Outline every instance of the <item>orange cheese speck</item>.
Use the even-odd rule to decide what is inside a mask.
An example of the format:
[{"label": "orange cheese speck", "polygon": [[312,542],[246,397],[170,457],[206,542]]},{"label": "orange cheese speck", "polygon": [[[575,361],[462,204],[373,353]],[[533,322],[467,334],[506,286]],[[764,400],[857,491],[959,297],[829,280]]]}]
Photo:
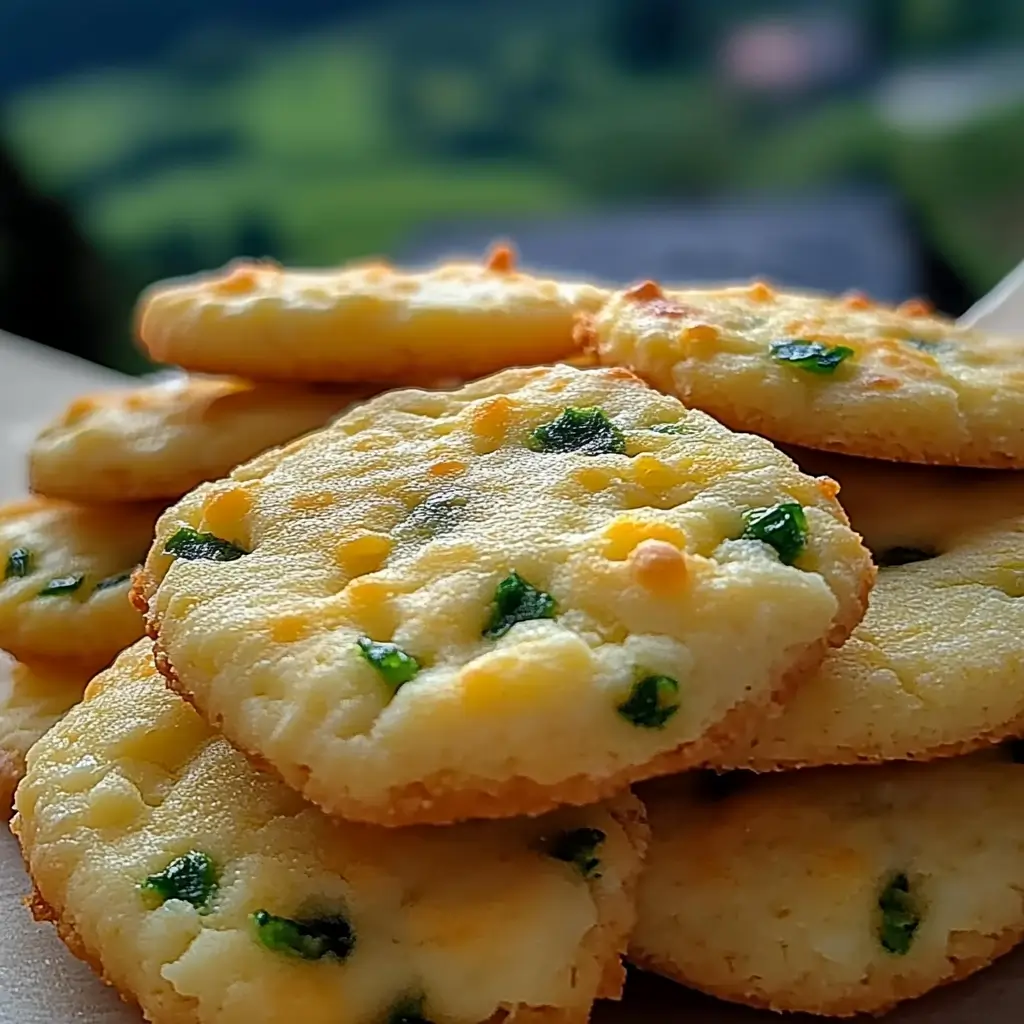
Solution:
[{"label": "orange cheese speck", "polygon": [[573,471],[573,478],[586,490],[593,493],[603,490],[608,486],[612,479],[612,475],[606,470],[590,467],[583,467]]},{"label": "orange cheese speck", "polygon": [[248,516],[252,509],[252,496],[248,489],[236,486],[214,494],[205,504],[200,528],[227,539],[238,538],[245,532],[242,527],[243,520]]},{"label": "orange cheese speck", "polygon": [[828,476],[816,478],[816,485],[820,494],[827,499],[835,499],[840,492],[840,486],[836,481]]},{"label": "orange cheese speck", "polygon": [[676,592],[686,585],[689,575],[686,554],[671,543],[656,539],[649,539],[641,542],[633,551],[629,560],[631,574],[638,584],[653,593],[665,595]]},{"label": "orange cheese speck", "polygon": [[373,577],[363,576],[352,581],[343,591],[343,604],[345,613],[357,622],[364,633],[377,637],[388,637],[393,634],[396,624],[396,618],[392,600],[392,589],[383,581]]},{"label": "orange cheese speck", "polygon": [[64,421],[67,424],[72,424],[77,422],[92,412],[97,408],[97,404],[96,400],[90,397],[81,397],[72,401],[65,410]]},{"label": "orange cheese speck", "polygon": [[435,463],[428,468],[428,475],[436,477],[441,477],[457,475],[464,472],[467,468],[467,463],[457,460],[449,460]]},{"label": "orange cheese speck", "polygon": [[309,623],[304,617],[297,615],[283,615],[270,622],[270,633],[272,640],[276,643],[292,643],[304,638],[308,633]]},{"label": "orange cheese speck", "polygon": [[883,376],[873,376],[865,379],[865,386],[873,390],[888,391],[898,390],[902,386],[901,382],[898,378]]},{"label": "orange cheese speck", "polygon": [[487,270],[500,273],[508,273],[514,270],[517,262],[515,249],[509,243],[501,242],[493,245],[488,252],[485,258],[485,266]]},{"label": "orange cheese speck", "polygon": [[848,293],[842,297],[843,305],[850,309],[862,310],[872,308],[873,304],[869,297],[861,291],[854,291]]},{"label": "orange cheese speck", "polygon": [[688,348],[692,354],[698,355],[702,352],[711,353],[715,351],[720,335],[717,328],[709,324],[695,324],[683,330],[680,339]]},{"label": "orange cheese speck", "polygon": [[630,300],[639,301],[650,301],[656,299],[664,298],[664,293],[660,285],[651,279],[637,284],[628,289],[623,293],[623,297]]},{"label": "orange cheese speck", "polygon": [[335,554],[338,565],[350,577],[360,576],[378,570],[389,555],[392,547],[392,541],[386,535],[368,532],[363,532],[342,540],[335,549]]},{"label": "orange cheese speck", "polygon": [[930,303],[923,299],[918,298],[905,301],[897,307],[897,312],[906,316],[915,317],[928,316],[933,312],[933,308]]},{"label": "orange cheese speck", "polygon": [[253,264],[240,264],[233,267],[228,274],[215,284],[214,289],[218,294],[233,295],[243,295],[254,291],[259,281],[259,268]]},{"label": "orange cheese speck", "polygon": [[503,440],[513,416],[514,404],[511,399],[503,395],[497,395],[474,404],[471,414],[472,430],[477,436],[491,440]]},{"label": "orange cheese speck", "polygon": [[619,517],[604,530],[603,556],[612,561],[620,561],[625,559],[641,544],[649,540],[656,540],[679,549],[685,548],[686,534],[679,528],[669,523],[645,520],[628,517]]},{"label": "orange cheese speck", "polygon": [[765,281],[755,281],[749,286],[748,295],[753,301],[760,302],[769,302],[774,300],[776,296],[776,292]]},{"label": "orange cheese speck", "polygon": [[670,488],[678,482],[678,477],[672,468],[655,456],[648,453],[642,453],[632,460],[631,469],[635,481],[644,487],[653,490],[661,490]]},{"label": "orange cheese speck", "polygon": [[290,504],[295,511],[306,512],[322,510],[331,507],[335,501],[334,493],[325,491],[308,494],[299,495],[292,499]]}]

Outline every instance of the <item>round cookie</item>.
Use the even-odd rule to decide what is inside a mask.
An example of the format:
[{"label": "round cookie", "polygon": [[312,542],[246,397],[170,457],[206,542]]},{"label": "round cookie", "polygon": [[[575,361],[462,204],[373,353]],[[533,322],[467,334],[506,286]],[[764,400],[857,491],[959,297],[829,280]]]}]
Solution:
[{"label": "round cookie", "polygon": [[262,774],[163,685],[146,642],[129,649],[89,687],[85,701],[31,751],[27,777],[18,789],[16,830],[36,887],[32,908],[38,917],[54,920],[64,941],[157,1024],[195,1024],[212,1021],[272,1024],[300,1010],[304,1024],[466,1024],[507,1021],[584,1024],[595,996],[617,998],[624,978],[620,960],[635,915],[633,893],[647,836],[639,802],[627,792],[606,803],[532,819],[394,830],[330,820],[270,775]]},{"label": "round cookie", "polygon": [[31,490],[51,497],[84,502],[113,502],[178,498],[203,481],[219,478],[260,452],[320,427],[366,393],[249,383],[238,379],[181,376],[143,388],[113,390],[80,397],[40,433],[30,451],[29,468]]},{"label": "round cookie", "polygon": [[6,820],[11,813],[14,791],[25,772],[25,756],[33,743],[82,699],[82,694],[92,675],[92,671],[70,662],[33,661],[29,666],[0,651],[0,821]]},{"label": "round cookie", "polygon": [[799,688],[777,717],[762,724],[754,736],[709,759],[715,767],[749,767],[762,771],[818,765],[901,759],[927,759],[964,753],[1020,733],[1024,726],[1024,575],[1024,474],[887,466],[831,456],[801,462],[840,480],[840,499],[881,567],[866,616],[843,647],[829,652],[815,677]]},{"label": "round cookie", "polygon": [[158,362],[178,364],[197,371],[234,374],[259,379],[353,382],[376,381],[422,384],[453,375],[467,380],[512,365],[546,363],[575,353],[574,318],[579,311],[596,311],[608,293],[592,285],[541,279],[516,270],[511,250],[498,246],[483,264],[448,263],[415,274],[382,264],[355,265],[324,271],[287,270],[272,264],[236,263],[215,274],[157,285],[141,300],[137,326],[144,349]]},{"label": "round cookie", "polygon": [[638,896],[638,920],[628,955],[634,963],[725,999],[771,1009],[846,1016],[861,1012],[880,1013],[897,1003],[978,971],[1024,938],[1020,892],[1024,886],[1024,823],[1019,812],[1024,793],[1024,765],[987,754],[927,764],[816,770],[739,781],[729,775],[705,780],[700,772],[640,788],[650,818],[651,842]]},{"label": "round cookie", "polygon": [[0,647],[23,659],[43,658],[68,659],[96,669],[108,663],[115,654],[143,634],[143,622],[128,600],[131,571],[141,562],[152,539],[154,523],[160,509],[149,505],[80,506],[41,497],[0,505]]},{"label": "round cookie", "polygon": [[598,351],[603,364],[624,366],[693,407],[703,409],[734,429],[751,430],[781,442],[899,461],[1024,469],[1024,340],[996,337],[959,327],[911,302],[897,309],[877,306],[858,295],[836,298],[775,292],[762,283],[718,290],[665,292],[651,281],[616,295],[593,319],[582,322],[577,334]]},{"label": "round cookie", "polygon": [[807,477],[763,439],[739,435],[649,389],[629,373],[558,366],[506,372],[451,392],[400,391],[371,400],[319,432],[240,467],[228,479],[199,488],[164,515],[136,591],[167,678],[238,746],[261,758],[310,799],[342,817],[394,825],[541,812],[563,803],[589,803],[640,778],[698,763],[754,723],[762,710],[821,660],[827,638],[839,644],[861,616],[874,568],[833,497],[834,484]]}]

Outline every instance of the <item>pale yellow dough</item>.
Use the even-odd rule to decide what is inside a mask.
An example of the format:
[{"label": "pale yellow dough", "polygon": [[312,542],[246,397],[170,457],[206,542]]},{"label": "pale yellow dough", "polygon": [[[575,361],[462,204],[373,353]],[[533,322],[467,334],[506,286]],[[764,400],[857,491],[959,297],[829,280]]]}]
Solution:
[{"label": "pale yellow dough", "polygon": [[[617,997],[622,982],[621,955],[633,920],[633,890],[646,840],[640,805],[629,793],[604,804],[543,817],[453,827],[388,830],[330,820],[269,775],[261,774],[162,684],[147,644],[140,642],[90,685],[85,702],[34,747],[17,799],[16,829],[37,890],[34,912],[55,921],[64,940],[157,1024],[279,1024],[297,1014],[304,1024],[387,1024],[403,1005],[436,1023],[584,1024],[595,996]],[[252,915],[261,909],[285,918],[343,917],[355,935],[350,956],[306,959],[262,945]],[[218,885],[202,909],[179,897],[161,903],[139,885],[191,850],[211,859]],[[590,873],[550,854],[565,832],[586,828],[601,832]]]},{"label": "pale yellow dough", "polygon": [[83,506],[37,497],[0,506],[0,647],[23,659],[42,658],[69,659],[97,669],[109,663],[118,652],[143,634],[143,621],[129,603],[129,574],[144,558],[160,508],[148,505]]},{"label": "pale yellow dough", "polygon": [[30,664],[19,662],[0,651],[0,820],[5,820],[11,812],[14,790],[25,772],[25,756],[30,747],[80,699],[92,674],[90,670],[72,663],[36,661]]},{"label": "pale yellow dough", "polygon": [[577,353],[573,321],[577,313],[597,310],[608,294],[593,285],[543,279],[516,270],[510,250],[498,247],[483,264],[446,263],[415,274],[383,264],[354,265],[323,271],[288,270],[271,264],[235,263],[216,273],[157,285],[140,301],[138,320],[141,342],[153,359],[197,371],[233,374],[260,379],[355,382],[378,381],[425,384],[446,376],[468,379],[509,366],[551,362]]},{"label": "pale yellow dough", "polygon": [[39,434],[28,456],[31,490],[52,497],[85,502],[112,502],[178,498],[203,481],[219,478],[260,452],[319,427],[366,394],[352,389],[318,389],[252,383],[237,379],[182,376],[146,387],[103,392],[79,397]]},{"label": "pale yellow dough", "polygon": [[[881,567],[866,616],[843,647],[829,653],[815,677],[802,685],[777,718],[762,724],[755,736],[712,758],[711,765],[765,769],[899,759],[927,759],[964,753],[1024,731],[1024,496],[1024,474],[900,466],[800,451],[794,453],[804,467],[832,475],[841,485],[839,498]],[[920,561],[889,565],[917,557]]]},{"label": "pale yellow dough", "polygon": [[[167,678],[237,745],[259,757],[316,803],[345,817],[395,824],[539,812],[564,803],[588,803],[637,779],[699,762],[737,734],[820,660],[827,637],[839,644],[860,617],[874,568],[834,499],[832,483],[807,477],[763,439],[735,435],[621,371],[581,371],[565,366],[506,372],[454,392],[397,391],[361,405],[327,429],[239,468],[226,480],[199,488],[163,516],[137,590]],[[527,445],[533,431],[572,409],[599,407],[621,433],[626,454],[534,451]],[[804,551],[792,566],[759,540],[740,540],[746,511],[781,502],[803,505],[809,531]],[[513,573],[555,600],[554,617],[530,617],[498,637],[485,635],[499,584]],[[642,679],[660,674],[677,681],[676,710],[660,727],[636,725],[618,711]],[[360,653],[358,638],[394,643],[421,664],[419,673],[396,691]],[[211,534],[251,552],[228,562],[172,557],[165,548],[183,528]]]},{"label": "pale yellow dough", "polygon": [[[616,295],[593,319],[582,323],[578,335],[598,352],[603,364],[625,366],[692,407],[703,409],[734,429],[755,431],[776,441],[897,461],[1024,468],[1024,338],[1004,338],[964,329],[914,303],[895,310],[870,303],[860,295],[836,299],[777,292],[763,284],[707,291],[687,290],[665,292],[651,282]],[[815,373],[772,357],[771,346],[781,342],[804,342],[851,348],[854,353],[830,373]]]},{"label": "pale yellow dough", "polygon": [[[737,792],[720,796],[697,775],[659,781],[638,790],[647,808],[653,837],[638,899],[638,924],[631,943],[631,961],[728,1000],[784,1011],[802,1011],[840,1016],[878,1012],[981,969],[1024,938],[1024,816],[1024,766],[984,754],[930,764],[816,770],[755,779]],[[882,943],[880,897],[901,874],[906,879],[909,941]]]}]

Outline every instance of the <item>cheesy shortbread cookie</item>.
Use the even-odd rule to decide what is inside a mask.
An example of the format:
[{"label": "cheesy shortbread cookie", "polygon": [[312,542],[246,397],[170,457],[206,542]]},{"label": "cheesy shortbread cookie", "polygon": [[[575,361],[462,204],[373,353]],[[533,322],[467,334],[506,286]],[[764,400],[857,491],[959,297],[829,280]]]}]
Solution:
[{"label": "cheesy shortbread cookie", "polygon": [[114,390],[80,397],[39,434],[30,452],[30,483],[33,491],[53,497],[84,502],[112,502],[178,498],[203,481],[219,478],[260,452],[319,427],[366,394],[354,391],[327,390],[252,383],[236,379],[184,376],[143,388]]},{"label": "cheesy shortbread cookie", "polygon": [[811,459],[810,464],[839,476],[841,500],[881,568],[866,616],[842,648],[829,652],[816,677],[801,687],[778,717],[763,724],[755,737],[711,759],[712,765],[762,770],[895,759],[925,759],[960,754],[1019,733],[1024,729],[1024,578],[1024,474],[979,472],[863,463],[833,456],[831,460]]},{"label": "cheesy shortbread cookie", "polygon": [[157,1024],[196,1024],[213,1021],[276,1024],[300,1008],[303,1024],[471,1024],[484,1021],[585,1022],[595,996],[617,998],[624,978],[620,960],[634,916],[633,891],[647,837],[640,805],[628,792],[607,803],[531,819],[397,830],[332,821],[270,775],[261,774],[162,684],[147,642],[127,651],[88,690],[86,701],[34,747],[17,797],[16,830],[36,886],[35,915],[54,920],[64,941]]},{"label": "cheesy shortbread cookie", "polygon": [[550,362],[577,352],[572,323],[578,311],[596,311],[608,293],[588,284],[546,280],[516,271],[511,251],[499,246],[484,264],[445,264],[416,274],[381,264],[357,265],[319,272],[288,270],[270,264],[236,263],[217,274],[157,285],[141,300],[138,318],[140,341],[153,359],[201,371],[279,380],[428,382],[451,375],[467,380],[512,365]]},{"label": "cheesy shortbread cookie", "polygon": [[781,442],[893,460],[1006,468],[1024,466],[1024,340],[995,337],[957,327],[952,321],[928,314],[918,303],[894,309],[873,305],[861,296],[838,298],[778,293],[763,284],[712,291],[665,291],[650,282],[619,294],[591,321],[582,322],[579,333],[598,351],[603,363],[628,367],[661,389],[679,396],[685,404],[705,410],[734,429],[752,430]]},{"label": "cheesy shortbread cookie", "polygon": [[394,825],[540,812],[561,804],[591,802],[640,778],[703,761],[820,661],[827,637],[840,643],[861,615],[874,568],[833,497],[834,484],[805,476],[763,439],[738,435],[658,394],[624,371],[581,371],[564,366],[506,372],[451,392],[398,391],[360,406],[326,429],[236,470],[229,479],[199,488],[162,517],[137,592],[169,681],[242,748],[266,761],[314,802],[344,817]]},{"label": "cheesy shortbread cookie", "polygon": [[31,746],[75,704],[80,701],[86,685],[92,676],[91,671],[73,663],[38,661],[29,664],[18,662],[0,651],[0,820],[6,820],[11,810],[14,791],[24,774],[26,753]]},{"label": "cheesy shortbread cookie", "polygon": [[638,898],[638,924],[631,941],[630,959],[639,965],[725,999],[780,1011],[802,1011],[839,1016],[878,1012],[981,969],[1024,938],[1024,820],[1018,812],[1024,795],[1024,766],[987,754],[929,764],[819,770],[756,778],[730,795],[731,775],[706,783],[699,774],[655,782],[639,790],[648,810],[652,839]]},{"label": "cheesy shortbread cookie", "polygon": [[142,560],[151,541],[158,508],[146,505],[83,506],[37,497],[0,506],[0,647],[25,660],[37,657],[69,659],[97,669],[107,664],[117,652],[143,635],[143,622],[128,599],[131,572]]}]

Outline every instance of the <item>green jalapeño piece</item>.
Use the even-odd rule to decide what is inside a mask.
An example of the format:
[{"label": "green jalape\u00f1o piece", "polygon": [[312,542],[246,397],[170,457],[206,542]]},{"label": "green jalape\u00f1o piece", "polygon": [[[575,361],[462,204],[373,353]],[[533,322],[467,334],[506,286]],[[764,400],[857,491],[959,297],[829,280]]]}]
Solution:
[{"label": "green jalape\u00f1o piece", "polygon": [[909,950],[920,923],[920,915],[906,875],[899,872],[891,878],[881,891],[878,900],[880,919],[878,935],[880,943],[885,950],[896,955],[905,955]]},{"label": "green jalape\u00f1o piece", "polygon": [[150,876],[139,886],[143,893],[153,898],[159,905],[171,899],[183,900],[202,912],[206,912],[218,885],[217,873],[212,861],[205,853],[193,850],[171,861],[162,872]]},{"label": "green jalape\u00f1o piece", "polygon": [[745,526],[741,538],[758,540],[774,548],[783,564],[792,565],[805,547],[808,531],[807,516],[799,503],[787,502],[764,508],[751,509],[743,515]]},{"label": "green jalape\u00f1o piece", "polygon": [[384,680],[396,690],[416,676],[420,669],[418,661],[393,643],[372,641],[369,637],[363,636],[357,640],[357,644],[365,660],[374,667]]},{"label": "green jalape\u00f1o piece", "polygon": [[854,355],[854,350],[845,346],[830,346],[815,342],[798,341],[777,342],[771,345],[770,354],[776,361],[789,364],[807,372],[818,375],[832,375],[841,363]]},{"label": "green jalape\u00f1o piece", "polygon": [[496,639],[504,635],[517,623],[531,620],[555,618],[556,602],[552,596],[534,588],[514,571],[499,583],[496,589],[490,617],[482,633],[485,638]]},{"label": "green jalape\u00f1o piece", "polygon": [[354,948],[355,936],[352,927],[344,917],[338,915],[315,918],[291,919],[274,915],[261,908],[250,916],[259,942],[270,950],[312,961],[328,957],[341,961],[346,960]]},{"label": "green jalape\u00f1o piece", "polygon": [[600,877],[597,872],[601,863],[596,851],[606,838],[606,834],[601,830],[589,827],[583,827],[558,833],[546,843],[546,852],[553,858],[573,865],[585,879]]},{"label": "green jalape\u00f1o piece", "polygon": [[662,728],[680,709],[679,684],[675,679],[664,675],[648,675],[637,681],[633,686],[626,701],[618,706],[617,711],[625,719],[638,727],[647,728]]},{"label": "green jalape\u00f1o piece", "polygon": [[533,451],[553,453],[575,452],[590,456],[606,453],[625,454],[626,448],[624,434],[610,420],[603,410],[598,407],[567,407],[555,420],[537,427],[530,436],[529,446]]},{"label": "green jalape\u00f1o piece", "polygon": [[207,532],[199,532],[189,527],[182,527],[169,538],[164,547],[164,552],[178,558],[189,560],[233,561],[247,554],[246,550],[235,544]]},{"label": "green jalape\u00f1o piece", "polygon": [[32,552],[24,547],[17,547],[10,552],[5,565],[4,580],[15,578],[23,578],[28,575],[31,570],[33,558]]}]

